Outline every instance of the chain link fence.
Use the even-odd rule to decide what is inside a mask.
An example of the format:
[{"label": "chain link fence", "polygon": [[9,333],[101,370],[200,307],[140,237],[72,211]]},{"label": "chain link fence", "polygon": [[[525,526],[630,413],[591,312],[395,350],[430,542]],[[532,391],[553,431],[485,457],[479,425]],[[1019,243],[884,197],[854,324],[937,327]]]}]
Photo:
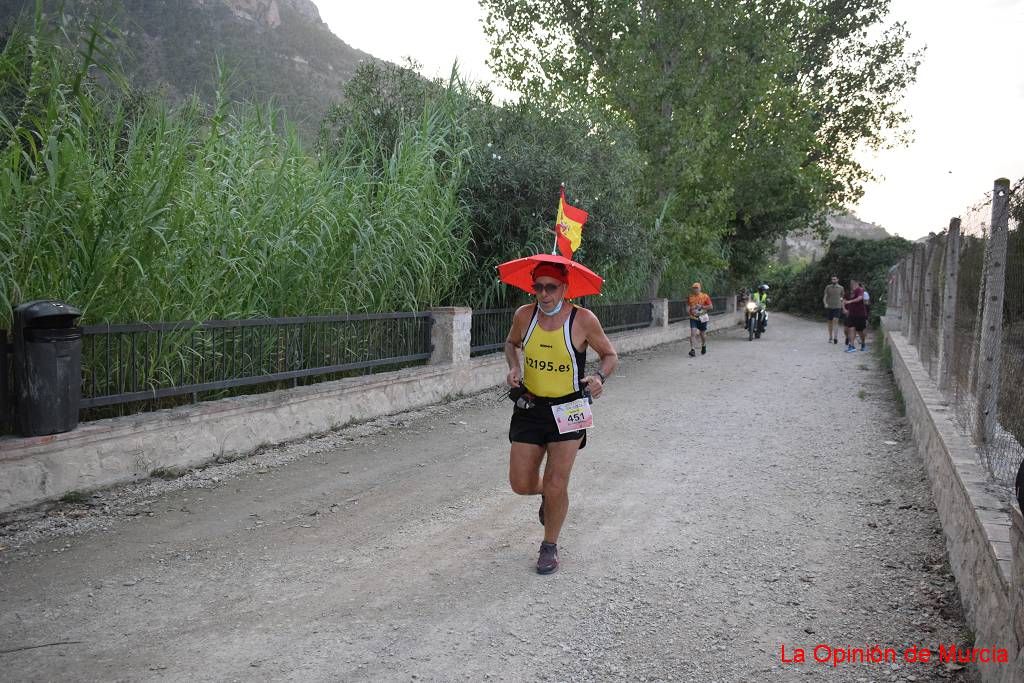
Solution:
[{"label": "chain link fence", "polygon": [[1009,181],[999,180],[984,199],[950,222],[949,229],[919,240],[910,254],[890,271],[889,298],[895,305],[890,317],[916,348],[923,365],[940,388],[960,429],[974,438],[994,482],[1010,489],[1024,456],[1024,264],[1024,234],[1020,228],[1024,212],[1024,179],[1011,187]]},{"label": "chain link fence", "polygon": [[1007,238],[1004,303],[1000,358],[1001,362],[997,421],[1000,428],[994,450],[998,453],[1016,454],[1008,463],[1012,471],[1007,473],[1011,482],[1016,473],[1016,465],[1024,456],[1021,447],[1024,442],[1024,229],[1024,179],[1012,189],[1009,209],[1010,217]]}]

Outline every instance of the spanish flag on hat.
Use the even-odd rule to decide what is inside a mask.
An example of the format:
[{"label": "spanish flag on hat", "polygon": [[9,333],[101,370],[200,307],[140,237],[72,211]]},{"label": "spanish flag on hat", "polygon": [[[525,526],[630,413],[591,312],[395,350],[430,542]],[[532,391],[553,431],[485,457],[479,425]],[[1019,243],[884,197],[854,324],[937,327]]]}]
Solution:
[{"label": "spanish flag on hat", "polygon": [[582,228],[588,217],[588,213],[567,203],[563,185],[561,192],[555,229],[556,235],[556,245],[558,250],[564,257],[572,259],[574,252],[579,249],[582,239]]}]

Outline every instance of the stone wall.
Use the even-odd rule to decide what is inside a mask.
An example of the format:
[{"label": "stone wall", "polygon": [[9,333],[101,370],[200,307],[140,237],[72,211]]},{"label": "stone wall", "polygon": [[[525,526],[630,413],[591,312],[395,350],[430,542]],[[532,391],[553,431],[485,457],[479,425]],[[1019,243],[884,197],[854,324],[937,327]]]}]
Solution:
[{"label": "stone wall", "polygon": [[1010,514],[1011,518],[1010,536],[1011,550],[1013,558],[1011,574],[1009,584],[1009,600],[1011,607],[1012,627],[1019,649],[1013,674],[1009,680],[1024,681],[1024,518],[1019,507],[1012,505]]},{"label": "stone wall", "polygon": [[[0,513],[59,497],[70,491],[84,491],[145,478],[157,468],[197,467],[220,457],[238,457],[263,446],[299,440],[351,423],[422,407],[503,384],[507,367],[502,353],[470,359],[470,308],[447,308],[434,311],[433,352],[430,365],[267,393],[225,399],[151,413],[86,423],[70,433],[30,438],[0,437]],[[656,326],[610,336],[621,354],[688,338],[690,328],[685,322],[669,326],[664,316]],[[737,323],[735,315],[713,316],[710,331]],[[666,305],[655,301],[656,311]]]},{"label": "stone wall", "polygon": [[1015,505],[1009,506],[986,490],[987,470],[982,466],[975,446],[954,424],[948,405],[920,361],[916,351],[901,332],[892,329],[898,322],[885,320],[885,340],[892,350],[894,379],[903,396],[914,439],[925,462],[934,499],[945,534],[950,564],[957,581],[967,620],[975,635],[975,648],[1006,648],[1010,664],[982,664],[977,667],[984,681],[1007,683],[1024,681],[1024,521]]}]

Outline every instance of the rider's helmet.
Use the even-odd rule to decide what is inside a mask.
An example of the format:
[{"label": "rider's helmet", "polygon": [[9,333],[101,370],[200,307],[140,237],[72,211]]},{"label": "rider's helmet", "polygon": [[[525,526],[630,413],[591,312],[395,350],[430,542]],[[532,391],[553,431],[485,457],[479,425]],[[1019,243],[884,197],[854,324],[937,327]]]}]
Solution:
[{"label": "rider's helmet", "polygon": [[766,292],[769,290],[769,286],[766,284],[762,284],[758,286],[759,291]]}]

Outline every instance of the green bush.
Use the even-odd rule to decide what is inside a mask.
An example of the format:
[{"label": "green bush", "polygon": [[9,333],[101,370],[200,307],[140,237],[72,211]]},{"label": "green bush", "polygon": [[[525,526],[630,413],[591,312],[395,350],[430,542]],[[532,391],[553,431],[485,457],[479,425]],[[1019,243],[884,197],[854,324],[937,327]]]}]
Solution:
[{"label": "green bush", "polygon": [[466,272],[458,303],[486,307],[509,305],[519,294],[498,282],[493,268],[499,263],[533,253],[551,251],[560,184],[565,182],[568,201],[590,212],[577,259],[605,276],[607,297],[619,300],[643,297],[649,274],[650,231],[642,225],[636,209],[641,181],[641,163],[632,132],[612,120],[597,126],[592,120],[567,114],[553,116],[543,107],[525,100],[499,107],[493,104],[488,89],[464,85],[456,77],[447,83],[425,81],[409,68],[369,63],[361,66],[346,88],[346,99],[328,112],[320,137],[321,151],[329,156],[344,148],[353,131],[381,158],[386,158],[394,144],[399,126],[441,100],[455,100],[464,114],[462,134],[466,136],[466,178],[459,192],[471,230],[475,267]]}]

